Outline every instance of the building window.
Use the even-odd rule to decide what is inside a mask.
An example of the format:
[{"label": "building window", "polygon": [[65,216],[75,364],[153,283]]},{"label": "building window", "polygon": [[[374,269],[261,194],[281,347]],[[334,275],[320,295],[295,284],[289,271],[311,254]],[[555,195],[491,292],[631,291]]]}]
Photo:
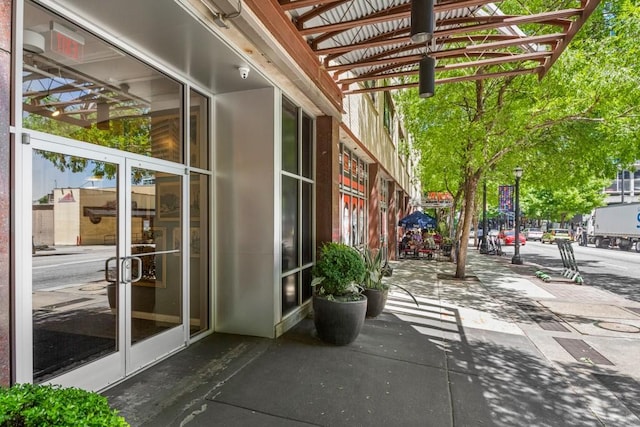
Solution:
[{"label": "building window", "polygon": [[288,99],[282,98],[282,132],[281,211],[282,231],[281,240],[282,260],[281,271],[282,315],[285,315],[311,298],[311,268],[313,264],[313,249],[314,245],[313,232],[313,132],[314,124],[312,119]]},{"label": "building window", "polygon": [[395,112],[392,98],[389,92],[384,92],[384,99],[383,122],[386,129],[391,139],[393,140],[394,132],[394,120]]},{"label": "building window", "polygon": [[[40,46],[25,45],[24,49],[22,83],[23,126],[26,128],[168,161],[184,163],[183,124],[183,85],[157,70],[68,21],[55,15],[49,14],[29,3],[25,3],[25,32],[46,40],[42,37],[55,38],[58,43]],[[207,157],[201,156],[203,162]]]},{"label": "building window", "polygon": [[339,164],[341,172],[339,178],[340,191],[341,233],[341,242],[356,247],[363,247],[367,241],[366,234],[368,227],[367,201],[366,188],[368,188],[368,164],[360,159],[350,150],[343,144],[341,144]]}]

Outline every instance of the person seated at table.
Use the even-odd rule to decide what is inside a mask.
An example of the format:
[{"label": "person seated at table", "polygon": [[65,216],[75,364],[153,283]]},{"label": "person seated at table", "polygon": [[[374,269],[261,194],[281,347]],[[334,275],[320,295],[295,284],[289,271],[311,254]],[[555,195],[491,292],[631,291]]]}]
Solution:
[{"label": "person seated at table", "polygon": [[403,237],[400,243],[400,249],[402,250],[409,249],[411,240],[411,232],[409,231],[407,231]]},{"label": "person seated at table", "polygon": [[435,244],[439,246],[442,242],[442,237],[437,231],[433,236],[433,237]]}]

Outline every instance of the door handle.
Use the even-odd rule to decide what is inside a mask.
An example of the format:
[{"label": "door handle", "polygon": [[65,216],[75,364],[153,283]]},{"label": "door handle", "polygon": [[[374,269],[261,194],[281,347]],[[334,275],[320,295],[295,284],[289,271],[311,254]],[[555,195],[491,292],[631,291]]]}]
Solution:
[{"label": "door handle", "polygon": [[137,263],[137,274],[135,278],[131,278],[131,283],[140,281],[142,277],[143,273],[143,267],[142,258],[136,256],[132,256],[128,258]]},{"label": "door handle", "polygon": [[110,282],[108,283],[113,283],[117,282],[117,272],[115,267],[110,267],[111,262],[117,260],[117,257],[109,257],[105,262],[105,281]]},{"label": "door handle", "polygon": [[[122,275],[123,279],[120,283],[132,283],[140,281],[143,273],[142,268],[142,261],[140,257],[134,256],[128,256],[122,258],[121,264],[122,270]],[[132,276],[133,272],[133,263],[136,263],[137,267],[136,276],[134,277]]]}]

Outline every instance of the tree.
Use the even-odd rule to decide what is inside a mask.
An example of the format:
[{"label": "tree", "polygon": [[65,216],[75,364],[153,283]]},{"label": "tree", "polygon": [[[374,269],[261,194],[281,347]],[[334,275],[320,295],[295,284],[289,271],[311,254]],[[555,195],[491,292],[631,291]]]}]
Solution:
[{"label": "tree", "polygon": [[[533,75],[439,85],[434,97],[424,101],[413,91],[398,92],[396,99],[417,148],[421,150],[421,178],[423,187],[433,191],[446,188],[454,197],[454,204],[461,209],[461,228],[457,236],[459,251],[456,268],[456,277],[465,277],[469,230],[472,222],[478,185],[484,177],[495,183],[513,183],[512,169],[519,164],[526,171],[520,184],[552,189],[564,186],[580,187],[594,178],[611,177],[616,168],[615,161],[629,164],[640,157],[637,110],[640,105],[639,69],[634,57],[626,55],[637,51],[634,31],[638,26],[640,15],[636,7],[621,8],[612,25],[616,28],[614,35],[592,39],[586,37],[566,50],[541,82]],[[599,31],[597,25],[588,31]]]},{"label": "tree", "polygon": [[562,223],[572,218],[576,215],[589,213],[595,208],[603,205],[605,194],[601,191],[605,184],[604,181],[595,179],[581,187],[569,187],[563,186],[557,189],[541,188],[531,189],[522,196],[523,213],[529,218],[545,219]]}]

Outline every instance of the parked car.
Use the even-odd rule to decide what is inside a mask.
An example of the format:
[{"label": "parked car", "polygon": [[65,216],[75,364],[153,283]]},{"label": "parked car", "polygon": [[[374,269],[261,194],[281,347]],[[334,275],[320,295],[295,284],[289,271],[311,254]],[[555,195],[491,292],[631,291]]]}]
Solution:
[{"label": "parked car", "polygon": [[540,228],[525,228],[523,233],[526,240],[536,241],[540,241],[542,240],[543,232]]},{"label": "parked car", "polygon": [[570,240],[570,234],[568,229],[555,228],[548,231],[543,234],[541,241],[543,243],[547,242],[550,243],[554,243],[556,239],[563,239]]},{"label": "parked car", "polygon": [[[514,246],[515,244],[515,230],[507,230],[502,233],[502,234],[501,238],[503,242],[503,245],[508,246]],[[519,245],[523,247],[526,243],[526,239],[523,233],[519,233]]]}]

